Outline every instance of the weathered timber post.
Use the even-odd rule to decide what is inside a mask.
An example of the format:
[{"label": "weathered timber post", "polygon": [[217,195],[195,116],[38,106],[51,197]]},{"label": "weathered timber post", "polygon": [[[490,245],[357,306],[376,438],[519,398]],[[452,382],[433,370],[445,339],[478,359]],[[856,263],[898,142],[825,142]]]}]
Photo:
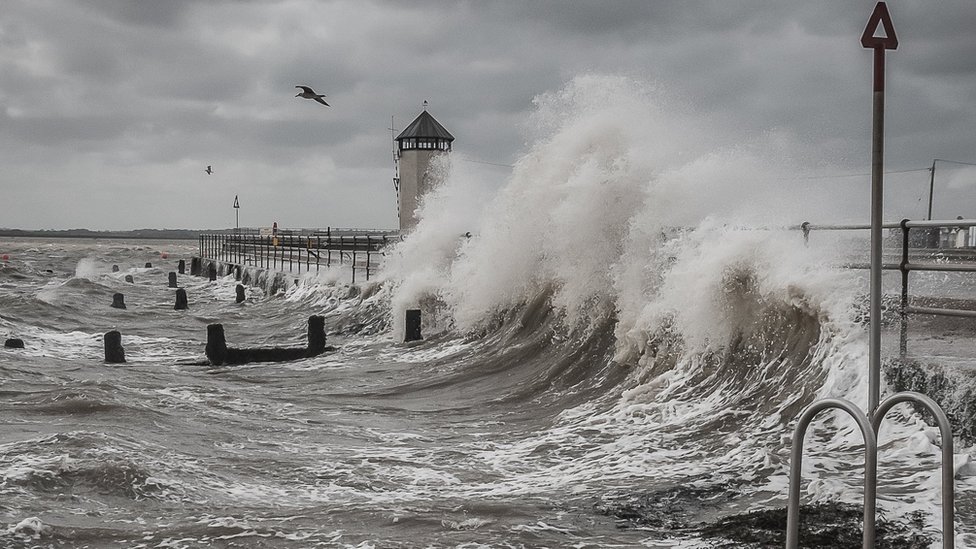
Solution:
[{"label": "weathered timber post", "polygon": [[177,288],[177,276],[176,272],[170,272],[168,278],[168,287],[171,288]]},{"label": "weathered timber post", "polygon": [[23,340],[19,338],[9,338],[5,340],[4,347],[8,348],[21,349],[25,347]]},{"label": "weathered timber post", "polygon": [[119,268],[118,265],[113,265],[112,268],[112,272],[119,272]]},{"label": "weathered timber post", "polygon": [[188,301],[187,297],[186,290],[182,288],[178,288],[176,294],[176,300],[174,310],[184,310],[188,309]]},{"label": "weathered timber post", "polygon": [[128,283],[134,283],[134,279],[132,275],[126,275],[124,280]]},{"label": "weathered timber post", "polygon": [[236,285],[236,303],[241,303],[246,300],[245,291],[245,287],[241,284]]},{"label": "weathered timber post", "polygon": [[123,346],[121,344],[121,332],[114,330],[104,334],[104,350],[105,362],[110,363],[126,363]]},{"label": "weathered timber post", "polygon": [[225,362],[227,354],[227,349],[224,331],[222,324],[210,324],[207,328],[207,342],[205,350],[205,354],[212,365],[217,366],[221,365]]},{"label": "weathered timber post", "polygon": [[422,340],[421,327],[421,311],[418,309],[411,309],[405,311],[405,333],[404,342],[408,342]]},{"label": "weathered timber post", "polygon": [[152,264],[151,262],[147,262],[146,264],[145,262],[145,268],[152,268]]},{"label": "weathered timber post", "polygon": [[113,296],[113,302],[110,307],[121,309],[126,309],[126,306],[124,302],[124,294],[120,293],[115,293]]},{"label": "weathered timber post", "polygon": [[181,274],[185,274],[185,269],[186,265],[185,264],[185,260],[180,259],[178,263],[178,273]]},{"label": "weathered timber post", "polygon": [[212,263],[209,265],[208,272],[208,276],[210,281],[216,281],[217,277],[217,269],[216,264]]},{"label": "weathered timber post", "polygon": [[314,315],[309,317],[308,322],[308,351],[309,355],[317,355],[323,353],[326,345],[325,322],[324,316]]},{"label": "weathered timber post", "polygon": [[193,276],[200,276],[202,268],[201,267],[201,257],[191,257],[191,263],[190,274]]}]

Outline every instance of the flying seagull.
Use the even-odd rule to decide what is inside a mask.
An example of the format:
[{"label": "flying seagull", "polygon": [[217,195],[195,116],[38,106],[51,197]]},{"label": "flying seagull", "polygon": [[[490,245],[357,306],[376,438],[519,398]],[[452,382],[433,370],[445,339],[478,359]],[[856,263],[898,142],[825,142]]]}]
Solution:
[{"label": "flying seagull", "polygon": [[326,106],[331,106],[326,102],[322,98],[326,96],[322,94],[318,94],[308,86],[296,86],[296,88],[302,89],[302,92],[296,95],[296,97],[300,97],[308,99],[312,99]]},{"label": "flying seagull", "polygon": [[208,165],[205,171],[208,175],[212,174],[213,172],[212,167],[209,165]]}]

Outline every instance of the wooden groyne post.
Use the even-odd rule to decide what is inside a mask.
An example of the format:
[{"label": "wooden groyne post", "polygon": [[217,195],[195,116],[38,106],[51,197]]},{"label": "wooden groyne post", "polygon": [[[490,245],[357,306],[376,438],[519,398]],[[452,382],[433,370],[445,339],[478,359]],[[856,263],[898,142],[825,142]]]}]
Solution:
[{"label": "wooden groyne post", "polygon": [[121,344],[121,333],[116,330],[105,333],[103,338],[104,342],[104,350],[105,362],[110,363],[126,363],[124,350]]},{"label": "wooden groyne post", "polygon": [[324,320],[322,316],[314,315],[308,318],[308,347],[300,348],[261,347],[255,348],[231,348],[227,346],[224,330],[222,324],[210,324],[207,328],[207,342],[205,350],[206,355],[211,365],[218,366],[228,364],[243,364],[255,362],[278,362],[296,360],[315,356],[334,349],[325,345],[326,340]]}]

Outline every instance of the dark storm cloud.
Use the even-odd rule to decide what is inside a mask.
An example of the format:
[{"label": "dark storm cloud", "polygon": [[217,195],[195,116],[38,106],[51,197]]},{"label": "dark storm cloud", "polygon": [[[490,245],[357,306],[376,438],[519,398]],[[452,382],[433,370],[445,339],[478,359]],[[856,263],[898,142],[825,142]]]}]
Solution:
[{"label": "dark storm cloud", "polygon": [[[537,95],[557,90],[576,75],[589,72],[626,74],[655,86],[737,140],[748,142],[769,131],[788,132],[842,168],[863,172],[869,154],[871,54],[857,42],[875,2],[842,0],[791,2],[703,0],[684,2],[444,1],[240,1],[16,0],[5,3],[0,33],[0,188],[28,184],[42,158],[45,189],[84,180],[92,197],[111,192],[143,193],[180,184],[181,193],[160,193],[158,214],[105,221],[121,228],[138,224],[203,226],[209,209],[237,193],[248,197],[248,207],[293,217],[293,224],[336,225],[332,217],[351,216],[350,224],[392,226],[396,218],[386,197],[392,174],[390,123],[402,130],[429,100],[431,112],[454,133],[460,161],[512,164],[527,146],[525,128]],[[902,46],[889,56],[888,163],[900,168],[930,163],[933,156],[972,160],[976,100],[976,10],[970,0],[892,1],[888,2]],[[84,208],[73,208],[75,218],[27,214],[9,223],[38,226],[83,223]],[[309,85],[328,96],[331,108],[295,97],[297,83]],[[309,193],[305,201],[288,200],[273,186]],[[206,164],[219,165],[216,175],[201,179]],[[106,220],[93,200],[90,219]],[[345,206],[325,197],[345,197]],[[365,194],[382,204],[371,208]],[[502,182],[506,171],[490,172]],[[188,207],[181,196],[195,197]]]},{"label": "dark storm cloud", "polygon": [[138,1],[122,0],[88,0],[81,7],[87,11],[95,12],[100,16],[122,24],[139,26],[162,27],[172,27],[178,25],[185,16],[189,7],[193,4],[193,0]]}]

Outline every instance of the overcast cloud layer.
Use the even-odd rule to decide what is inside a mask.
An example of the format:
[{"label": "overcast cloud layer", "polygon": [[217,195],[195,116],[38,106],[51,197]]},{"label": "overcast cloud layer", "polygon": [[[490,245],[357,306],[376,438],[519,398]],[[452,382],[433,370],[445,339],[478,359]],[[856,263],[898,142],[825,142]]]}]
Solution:
[{"label": "overcast cloud layer", "polygon": [[[628,75],[679,98],[699,116],[734,131],[744,143],[770,131],[786,134],[812,151],[798,176],[870,172],[871,53],[860,46],[859,37],[876,2],[861,0],[786,1],[480,2],[275,1],[5,0],[0,31],[0,227],[121,229],[140,228],[221,228],[234,226],[233,197],[240,195],[242,226],[326,227],[395,227],[396,217],[390,125],[402,130],[430,101],[429,111],[455,135],[455,157],[491,184],[502,185],[528,139],[524,126],[536,95],[557,90],[576,75],[592,72]],[[886,168],[893,171],[893,216],[924,217],[930,166],[935,158],[976,163],[976,4],[972,0],[888,1],[900,44],[888,57]],[[934,217],[976,216],[976,172],[963,164],[938,163]],[[331,108],[294,97],[298,83],[326,94]],[[864,185],[868,178],[811,179],[811,185]]]}]

